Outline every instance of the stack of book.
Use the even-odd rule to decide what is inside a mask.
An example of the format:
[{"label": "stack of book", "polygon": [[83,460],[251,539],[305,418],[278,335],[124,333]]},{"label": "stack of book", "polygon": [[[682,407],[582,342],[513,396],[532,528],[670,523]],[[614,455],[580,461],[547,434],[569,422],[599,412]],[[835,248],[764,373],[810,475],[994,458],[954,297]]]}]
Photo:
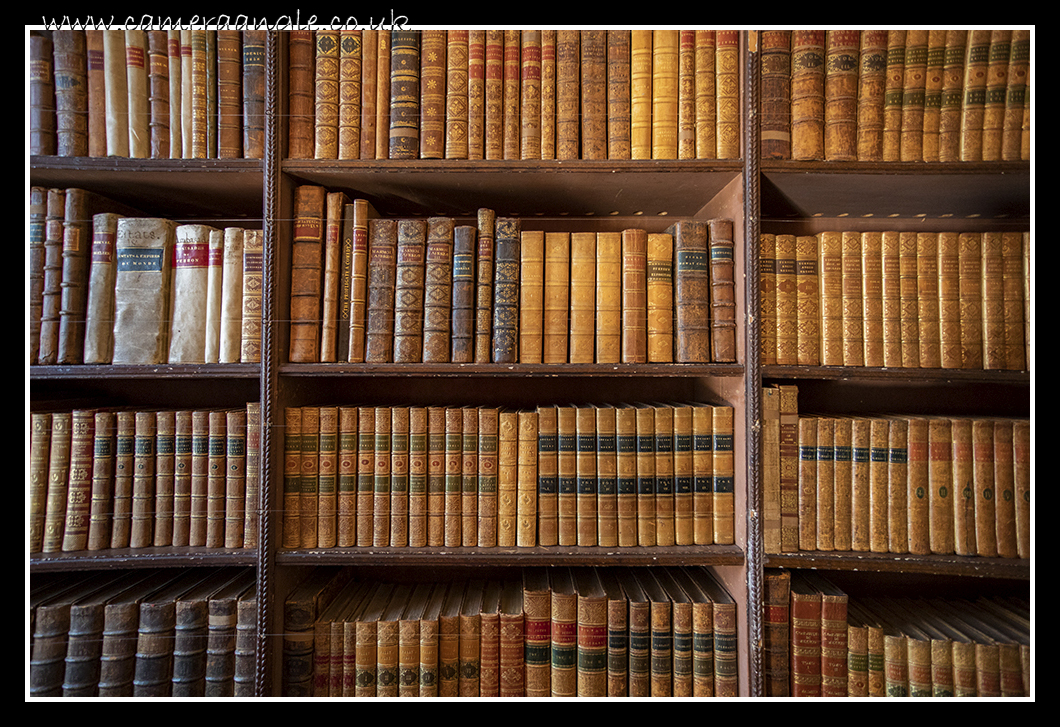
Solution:
[{"label": "stack of book", "polygon": [[474,579],[413,584],[355,580],[348,570],[316,569],[285,598],[284,696],[361,697],[721,697],[737,695],[735,602],[709,569],[696,567],[622,568],[524,568],[521,577],[506,580]]},{"label": "stack of book", "polygon": [[[778,518],[788,529],[782,540],[766,539],[767,552],[820,551],[858,551],[1016,558],[1030,558],[1030,488],[1031,444],[1029,420],[1020,418],[954,416],[824,416],[777,415],[764,417],[769,442],[780,441],[781,446],[765,448],[764,457],[766,516],[776,534]],[[768,412],[778,391],[767,387],[764,399]],[[788,471],[786,480],[774,475]]]},{"label": "stack of book", "polygon": [[679,221],[660,234],[631,228],[620,232],[550,232],[523,229],[521,218],[496,216],[492,209],[481,208],[474,223],[463,224],[451,217],[400,219],[377,217],[369,203],[316,185],[301,185],[295,189],[291,290],[290,362],[297,363],[337,362],[400,363],[580,363],[731,362],[736,360],[736,319],[733,224],[731,220]]},{"label": "stack of book", "polygon": [[261,159],[264,145],[265,30],[183,29],[157,30],[92,28],[36,31],[30,34],[30,154],[39,155],[168,159]]},{"label": "stack of book", "polygon": [[892,30],[766,30],[761,32],[762,78],[762,154],[765,159],[930,162],[1028,161],[1030,157],[1030,29],[947,29]]},{"label": "stack of book", "polygon": [[490,407],[398,406],[304,406],[285,409],[284,548],[379,547],[523,547],[563,545],[619,547],[730,544],[734,543],[733,407],[707,404],[545,406],[521,411]]},{"label": "stack of book", "polygon": [[30,364],[153,364],[260,363],[261,352],[262,288],[262,230],[214,226],[144,216],[104,197],[82,189],[31,187],[29,257]]},{"label": "stack of book", "polygon": [[257,596],[253,571],[246,569],[195,569],[181,572],[154,570],[96,574],[48,574],[35,576],[30,589],[30,634],[29,692],[31,697],[254,697],[257,645]]},{"label": "stack of book", "polygon": [[972,232],[825,231],[815,235],[761,234],[760,241],[762,313],[762,360],[764,364],[803,365],[1028,370],[1030,363],[1030,315],[1031,233],[1018,231]]},{"label": "stack of book", "polygon": [[741,157],[740,114],[739,30],[395,30],[366,29],[290,31],[288,157],[298,159],[736,159]]},{"label": "stack of book", "polygon": [[258,536],[261,425],[259,404],[253,401],[242,408],[221,410],[174,410],[80,409],[31,412],[29,483],[29,553],[45,553],[181,546],[247,549],[257,548]]},{"label": "stack of book", "polygon": [[806,697],[1029,697],[1031,688],[1030,605],[1026,599],[1000,596],[981,596],[967,599],[930,597],[873,597],[847,594],[823,576],[811,571],[778,571],[773,576],[790,582],[791,696]]}]

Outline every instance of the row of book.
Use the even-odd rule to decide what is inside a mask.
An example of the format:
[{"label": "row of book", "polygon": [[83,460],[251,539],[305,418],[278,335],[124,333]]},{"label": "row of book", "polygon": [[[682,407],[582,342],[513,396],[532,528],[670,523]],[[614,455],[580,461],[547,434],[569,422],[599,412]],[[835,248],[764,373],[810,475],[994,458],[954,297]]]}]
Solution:
[{"label": "row of book", "polygon": [[473,547],[524,547],[562,545],[615,547],[732,544],[734,537],[734,450],[733,407],[691,403],[687,405],[617,405],[546,406],[520,411],[489,407],[399,406],[306,406],[285,408],[283,546],[287,548],[468,546]]},{"label": "row of book", "polygon": [[832,580],[814,571],[766,570],[768,624],[764,627],[766,650],[764,661],[768,696],[829,697],[1030,697],[1032,684],[1030,603],[1024,597],[985,595],[968,598],[943,597],[873,596],[850,593],[837,587]]},{"label": "row of book", "polygon": [[462,224],[452,217],[378,218],[367,201],[315,185],[301,185],[295,189],[295,225],[292,257],[290,361],[298,363],[334,362],[575,363],[728,362],[736,359],[736,331],[733,224],[731,220],[679,221],[660,234],[632,228],[619,232],[580,232],[525,230],[519,217],[497,217],[491,209],[479,209],[474,224]]},{"label": "row of book", "polygon": [[1030,370],[1031,233],[1016,231],[967,232],[916,232],[843,230],[804,235],[763,233],[760,237],[762,328],[762,360],[764,364],[1008,370]]},{"label": "row of book", "polygon": [[1026,161],[1030,159],[1030,29],[948,29],[793,30],[761,30],[762,155],[767,159],[930,162]]},{"label": "row of book", "polygon": [[734,159],[741,157],[739,30],[502,30],[480,29],[439,30],[367,29],[290,31],[289,38],[289,158],[304,159]]},{"label": "row of book", "polygon": [[320,567],[294,588],[285,600],[284,696],[343,697],[724,697],[737,695],[735,602],[709,568],[694,567],[622,568],[525,568],[514,578],[412,583],[355,580],[348,572]]},{"label": "row of book", "polygon": [[179,546],[218,548],[253,548],[257,546],[261,462],[260,449],[260,404],[251,401],[246,407],[221,410],[179,410],[83,409],[31,412],[29,479],[29,553],[43,553]]},{"label": "row of book", "polygon": [[880,415],[852,416],[802,415],[790,408],[790,400],[798,395],[793,385],[778,385],[763,389],[763,457],[766,552],[837,551],[957,555],[1030,559],[1031,420],[1001,417]]},{"label": "row of book", "polygon": [[259,363],[261,354],[262,296],[262,230],[221,227],[149,217],[84,189],[30,187],[29,292],[31,364],[74,364]]},{"label": "row of book", "polygon": [[132,572],[35,574],[29,586],[30,622],[29,696],[37,698],[202,697],[251,697],[255,695],[257,636],[257,590],[252,569],[152,569]]},{"label": "row of book", "polygon": [[265,85],[265,31],[193,28],[162,30],[92,28],[37,31],[30,33],[30,154],[39,155],[168,159],[259,159],[263,157]]}]

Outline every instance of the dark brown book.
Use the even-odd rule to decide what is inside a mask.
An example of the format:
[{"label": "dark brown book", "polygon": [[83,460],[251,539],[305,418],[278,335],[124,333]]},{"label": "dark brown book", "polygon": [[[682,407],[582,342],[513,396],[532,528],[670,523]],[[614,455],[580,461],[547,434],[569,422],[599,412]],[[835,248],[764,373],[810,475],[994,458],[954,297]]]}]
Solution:
[{"label": "dark brown book", "polygon": [[30,71],[29,79],[30,139],[30,155],[52,155],[56,153],[56,119],[53,41],[50,36],[39,33],[30,33],[29,38],[29,49]]},{"label": "dark brown book", "polygon": [[288,593],[283,602],[283,628],[282,675],[284,696],[310,696],[312,692],[313,660],[312,641],[313,626],[318,616],[343,588],[352,576],[350,570],[321,566],[313,569]]},{"label": "dark brown book", "polygon": [[287,157],[297,159],[310,159],[314,157],[315,142],[314,131],[314,102],[315,52],[314,31],[300,29],[291,31],[288,36],[288,92],[289,104]]},{"label": "dark brown book", "polygon": [[289,361],[297,363],[314,363],[319,361],[320,352],[322,279],[323,271],[323,248],[325,235],[326,189],[317,185],[300,185],[295,191],[291,275],[291,304],[290,346]]},{"label": "dark brown book", "polygon": [[520,219],[507,217],[496,219],[493,296],[492,362],[497,363],[515,363],[518,359],[518,317],[519,307]]},{"label": "dark brown book", "polygon": [[342,341],[348,338],[349,324],[349,299],[343,294],[349,287],[344,276],[347,267],[345,253],[351,248],[346,243],[346,211],[349,199],[343,192],[328,192],[325,197],[321,274],[321,321],[319,361],[329,363],[346,360],[347,355]]},{"label": "dark brown book", "polygon": [[258,696],[256,684],[257,680],[258,626],[258,609],[257,586],[255,581],[238,598],[235,646],[234,697],[247,697]]},{"label": "dark brown book", "polygon": [[[678,363],[711,362],[711,347],[710,343],[712,326],[711,283],[711,268],[714,261],[712,256],[708,258],[708,228],[706,223],[690,220],[686,220],[675,224],[666,230],[674,239],[675,359]],[[710,255],[714,253],[716,244],[711,239]]]},{"label": "dark brown book", "polygon": [[712,360],[716,362],[731,362],[736,360],[736,311],[735,288],[735,247],[732,220],[722,219],[712,219],[708,224],[709,233],[711,324],[711,348]]},{"label": "dark brown book", "polygon": [[[218,572],[178,599],[175,604],[174,611],[172,697],[207,697],[208,672],[210,665],[212,639],[214,655],[223,648],[231,651],[229,646],[222,647],[218,641],[216,632],[223,630],[230,631],[230,635],[221,636],[223,640],[234,639],[234,619],[227,625],[218,610],[211,608],[213,600],[238,581],[240,591],[246,588],[249,571],[234,571],[225,569]],[[223,667],[229,674],[233,670]],[[208,696],[220,696],[215,693]]]},{"label": "dark brown book", "polygon": [[88,156],[88,134],[87,52],[85,30],[59,29],[52,33],[54,70],[56,153],[60,156]]},{"label": "dark brown book", "polygon": [[418,157],[425,159],[440,159],[444,157],[446,138],[447,54],[447,31],[439,29],[425,29],[420,40],[419,78],[420,106],[421,119],[420,123]]},{"label": "dark brown book", "polygon": [[494,267],[495,252],[496,216],[494,211],[486,208],[480,208],[477,213],[477,224],[475,304],[475,328],[474,361],[478,363],[488,363],[492,361],[493,291],[495,274]]},{"label": "dark brown book", "polygon": [[790,695],[790,651],[791,645],[790,598],[790,571],[782,569],[767,569],[764,573],[763,642],[764,696],[785,697]]},{"label": "dark brown book", "polygon": [[152,543],[156,548],[173,545],[173,532],[175,496],[176,452],[176,412],[171,410],[159,410],[156,416],[154,506],[154,529]]},{"label": "dark brown book", "polygon": [[419,155],[420,115],[420,31],[395,29],[391,31],[390,52],[389,155],[390,159],[414,159]]},{"label": "dark brown book", "polygon": [[370,363],[389,362],[393,360],[394,313],[394,300],[396,280],[398,221],[390,219],[374,219],[369,222],[368,283],[366,313],[366,351],[365,360]]},{"label": "dark brown book", "polygon": [[33,363],[42,364],[56,364],[58,354],[59,324],[61,305],[62,260],[63,244],[63,221],[65,217],[65,189],[50,188],[45,191],[44,211],[43,260],[41,267],[41,290],[39,324],[38,353]]},{"label": "dark brown book", "polygon": [[453,300],[454,258],[454,229],[452,217],[430,217],[426,225],[426,261],[425,290],[423,304],[423,334],[420,355],[424,362],[448,362],[450,358],[450,325]]},{"label": "dark brown book", "polygon": [[113,496],[116,449],[116,416],[114,412],[102,411],[96,413],[94,427],[94,442],[92,456],[92,482],[89,509],[88,534],[86,545],[87,550],[100,550],[110,547],[113,515]]},{"label": "dark brown book", "polygon": [[765,159],[788,159],[791,155],[791,36],[792,30],[774,29],[761,32],[761,103],[762,111],[761,152]]},{"label": "dark brown book", "polygon": [[216,31],[216,102],[217,128],[216,157],[229,159],[244,158],[243,147],[244,130],[243,117],[243,62],[242,33],[237,29],[222,28]]},{"label": "dark brown book", "polygon": [[453,230],[452,291],[450,360],[455,363],[470,363],[474,361],[475,324],[476,264],[477,228],[472,225],[457,225]]},{"label": "dark brown book", "polygon": [[393,359],[397,364],[423,361],[425,326],[425,263],[428,240],[429,224],[423,220],[403,219],[398,222],[397,239],[397,255],[395,271],[394,310]]},{"label": "dark brown book", "polygon": [[628,602],[628,637],[629,641],[628,672],[628,697],[651,697],[651,603],[635,574],[637,569],[621,568],[616,572]]},{"label": "dark brown book", "polygon": [[243,157],[250,159],[261,159],[264,153],[265,85],[266,32],[262,30],[248,30],[242,31],[242,139]]}]

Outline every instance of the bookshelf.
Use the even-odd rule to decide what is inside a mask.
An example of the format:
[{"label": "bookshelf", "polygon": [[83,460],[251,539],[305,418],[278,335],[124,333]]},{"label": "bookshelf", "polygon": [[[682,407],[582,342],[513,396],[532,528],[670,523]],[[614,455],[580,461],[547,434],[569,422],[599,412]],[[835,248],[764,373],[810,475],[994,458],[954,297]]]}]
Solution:
[{"label": "bookshelf", "polygon": [[[809,234],[832,229],[1026,229],[1031,221],[1030,170],[1028,162],[907,163],[770,160],[758,152],[761,57],[754,32],[740,33],[741,151],[734,159],[603,160],[449,159],[333,160],[288,158],[290,38],[286,33],[269,33],[266,47],[264,155],[261,159],[137,159],[31,156],[31,185],[87,188],[170,219],[260,226],[264,233],[262,354],[260,364],[29,366],[31,411],[65,405],[222,408],[261,402],[260,534],[255,549],[137,548],[30,555],[30,576],[41,579],[109,569],[251,568],[258,595],[254,694],[265,697],[284,693],[284,600],[314,568],[352,568],[359,578],[411,583],[432,579],[518,578],[524,568],[559,565],[617,567],[708,566],[736,602],[738,696],[765,695],[762,640],[765,572],[777,568],[822,570],[853,592],[869,589],[877,575],[881,592],[902,593],[929,581],[953,593],[972,591],[980,583],[1012,593],[1028,593],[1032,572],[1028,559],[823,552],[766,553],[763,548],[762,386],[781,383],[798,385],[800,410],[848,413],[896,408],[906,413],[1030,416],[1030,375],[1024,371],[940,370],[768,365],[761,362],[758,235],[763,232]],[[736,361],[692,364],[293,363],[289,362],[294,190],[314,184],[370,201],[383,217],[418,219],[442,215],[472,225],[479,207],[521,219],[522,230],[618,232],[633,227],[662,233],[676,220],[732,219],[736,246]],[[731,544],[617,547],[550,545],[528,547],[426,546],[283,547],[284,413],[288,407],[361,406],[535,407],[583,403],[616,405],[636,401],[684,401],[730,405],[734,415],[733,539]]]}]

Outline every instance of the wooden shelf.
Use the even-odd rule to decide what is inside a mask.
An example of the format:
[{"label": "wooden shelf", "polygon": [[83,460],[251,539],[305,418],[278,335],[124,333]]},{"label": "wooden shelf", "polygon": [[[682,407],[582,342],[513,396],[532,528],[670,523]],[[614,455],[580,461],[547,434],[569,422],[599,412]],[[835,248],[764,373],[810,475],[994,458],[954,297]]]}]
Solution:
[{"label": "wooden shelf", "polygon": [[180,547],[150,547],[146,548],[131,548],[44,554],[34,554],[29,558],[32,572],[77,571],[122,568],[184,568],[202,566],[216,567],[221,566],[255,566],[257,561],[256,549],[235,549]]},{"label": "wooden shelf", "polygon": [[933,574],[944,576],[991,577],[1018,580],[1031,580],[1031,569],[1029,560],[946,555],[922,555],[855,552],[798,552],[800,553],[766,554],[764,563],[766,568],[809,568],[831,570]]}]

